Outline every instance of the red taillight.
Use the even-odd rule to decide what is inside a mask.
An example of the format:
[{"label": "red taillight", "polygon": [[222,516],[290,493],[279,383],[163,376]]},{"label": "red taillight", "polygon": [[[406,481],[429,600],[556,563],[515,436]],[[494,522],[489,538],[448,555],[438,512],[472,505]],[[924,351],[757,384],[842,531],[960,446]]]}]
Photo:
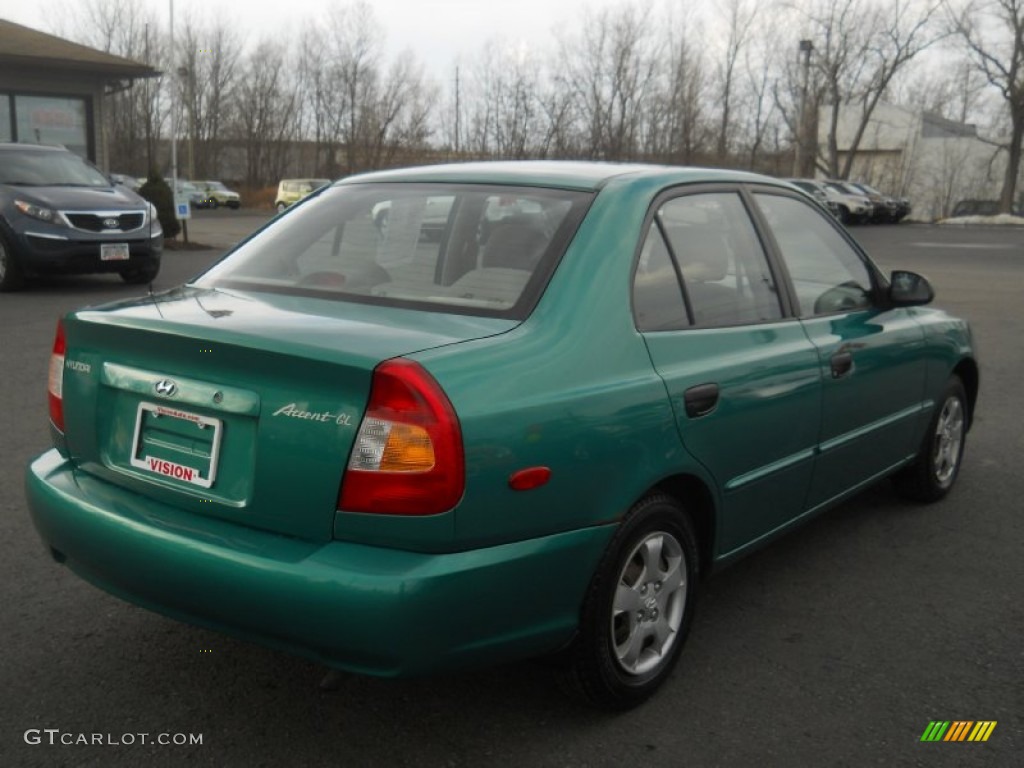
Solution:
[{"label": "red taillight", "polygon": [[466,482],[461,429],[454,408],[436,380],[419,364],[403,359],[393,359],[382,363],[374,370],[369,403],[362,420],[343,480],[338,507],[346,511],[412,515],[437,514],[453,508],[462,496]]},{"label": "red taillight", "polygon": [[49,365],[48,384],[49,419],[59,431],[65,432],[62,398],[64,364],[66,348],[64,329],[62,321],[58,322]]}]

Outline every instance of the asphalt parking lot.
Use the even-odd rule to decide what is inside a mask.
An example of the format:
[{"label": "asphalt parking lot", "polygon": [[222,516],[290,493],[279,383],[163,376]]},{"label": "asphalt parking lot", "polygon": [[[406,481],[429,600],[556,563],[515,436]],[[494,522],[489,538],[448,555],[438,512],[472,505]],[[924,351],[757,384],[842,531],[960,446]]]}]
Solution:
[{"label": "asphalt parking lot", "polygon": [[[0,766],[62,765],[133,766],[195,765],[482,766],[1008,766],[1024,764],[1024,491],[1021,383],[1024,379],[1024,232],[1012,228],[903,226],[857,227],[852,232],[885,270],[902,267],[928,274],[938,293],[937,304],[971,319],[980,356],[983,388],[959,483],[947,500],[932,506],[907,505],[881,485],[707,581],[689,642],[671,681],[645,707],[619,716],[597,714],[562,697],[543,665],[528,663],[436,678],[392,681],[341,675],[336,692],[318,690],[325,669],[312,663],[157,616],[99,592],[48,559],[32,527],[21,490],[25,462],[48,447],[45,378],[55,320],[62,311],[139,293],[110,275],[47,280],[20,294],[0,295],[0,649]],[[167,252],[156,290],[184,281],[271,215],[222,210],[196,213],[189,237],[212,250]],[[990,720],[999,723],[985,744],[921,743],[921,735],[932,720]],[[113,744],[49,744],[46,728],[76,737],[98,734]],[[202,744],[156,745],[159,734],[201,736]]]}]

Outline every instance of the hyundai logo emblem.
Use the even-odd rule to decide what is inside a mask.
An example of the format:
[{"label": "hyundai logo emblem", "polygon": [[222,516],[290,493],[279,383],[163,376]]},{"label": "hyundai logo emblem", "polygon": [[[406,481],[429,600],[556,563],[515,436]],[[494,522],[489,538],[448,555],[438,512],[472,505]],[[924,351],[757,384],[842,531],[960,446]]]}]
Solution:
[{"label": "hyundai logo emblem", "polygon": [[115,229],[119,227],[119,220],[115,218],[106,218],[103,222],[104,227],[107,229]]},{"label": "hyundai logo emblem", "polygon": [[163,379],[155,384],[155,390],[157,394],[166,397],[173,397],[177,391],[177,386],[172,380]]}]

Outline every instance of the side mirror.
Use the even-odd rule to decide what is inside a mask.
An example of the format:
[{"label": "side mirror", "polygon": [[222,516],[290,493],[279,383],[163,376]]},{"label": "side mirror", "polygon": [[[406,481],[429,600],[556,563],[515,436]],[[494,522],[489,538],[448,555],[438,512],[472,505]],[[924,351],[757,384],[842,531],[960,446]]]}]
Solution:
[{"label": "side mirror", "polygon": [[928,280],[921,275],[910,271],[898,270],[891,273],[889,296],[890,301],[893,306],[913,306],[929,304],[934,298],[935,293]]}]

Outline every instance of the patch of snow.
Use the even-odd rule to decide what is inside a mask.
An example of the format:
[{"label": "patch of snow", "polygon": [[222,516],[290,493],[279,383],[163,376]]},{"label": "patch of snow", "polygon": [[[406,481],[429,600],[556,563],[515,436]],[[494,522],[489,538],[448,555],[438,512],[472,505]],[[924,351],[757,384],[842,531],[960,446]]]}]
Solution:
[{"label": "patch of snow", "polygon": [[993,216],[966,216],[944,219],[935,222],[941,225],[952,225],[956,226],[973,225],[1007,225],[1024,226],[1024,217],[1007,214],[1001,214]]}]

